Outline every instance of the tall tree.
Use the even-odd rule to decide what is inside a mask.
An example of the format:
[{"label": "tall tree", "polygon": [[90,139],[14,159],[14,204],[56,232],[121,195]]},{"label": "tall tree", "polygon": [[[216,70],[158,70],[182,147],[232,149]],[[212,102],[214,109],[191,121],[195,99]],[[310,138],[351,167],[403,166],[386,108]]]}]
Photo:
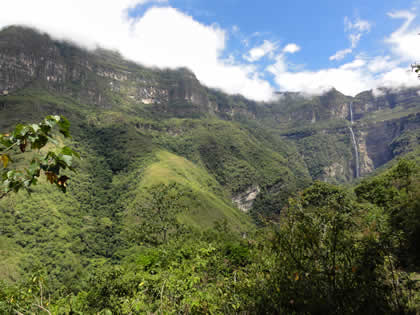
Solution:
[{"label": "tall tree", "polygon": [[151,186],[144,191],[143,198],[135,203],[133,207],[129,211],[128,216],[130,221],[129,225],[129,234],[131,238],[141,242],[149,242],[155,244],[166,243],[170,234],[177,234],[182,226],[177,219],[177,215],[187,209],[182,200],[187,191],[177,183],[161,184]]}]

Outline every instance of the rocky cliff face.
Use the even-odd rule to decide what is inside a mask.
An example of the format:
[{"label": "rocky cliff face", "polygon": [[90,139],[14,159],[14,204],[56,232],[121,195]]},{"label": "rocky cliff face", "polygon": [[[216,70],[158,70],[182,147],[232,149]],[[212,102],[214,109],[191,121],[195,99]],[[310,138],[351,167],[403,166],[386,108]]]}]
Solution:
[{"label": "rocky cliff face", "polygon": [[236,205],[238,208],[244,212],[248,212],[252,207],[254,202],[258,195],[261,191],[260,187],[257,185],[253,185],[255,186],[252,186],[244,192],[241,193],[234,196],[233,196],[232,200]]},{"label": "rocky cliff face", "polygon": [[[258,103],[237,95],[231,96],[202,86],[193,73],[186,69],[170,70],[149,69],[125,60],[117,53],[103,50],[85,51],[69,43],[54,41],[47,35],[43,35],[29,29],[11,27],[0,31],[0,97],[7,97],[25,88],[40,88],[72,97],[87,105],[102,108],[122,108],[128,104],[133,108],[137,107],[163,117],[187,117],[191,118],[212,117],[230,121],[235,121],[264,129],[274,137],[279,137],[296,148],[300,159],[304,160],[312,178],[330,181],[348,181],[355,177],[356,155],[348,128],[351,120],[350,105],[352,105],[354,122],[352,127],[357,145],[357,152],[360,163],[358,172],[363,176],[394,158],[396,154],[392,146],[394,140],[410,130],[417,130],[420,126],[420,102],[419,89],[407,89],[396,91],[383,89],[375,94],[370,91],[361,93],[355,97],[346,96],[334,89],[321,96],[311,97],[293,93],[278,94],[278,100],[270,103]],[[172,134],[180,134],[175,129]]]},{"label": "rocky cliff face", "polygon": [[[329,159],[325,159],[322,165],[322,170],[316,169],[312,173],[313,177],[329,181],[345,181],[355,177],[356,160],[355,151],[349,149],[352,143],[341,136],[344,125],[351,125],[351,114],[349,110],[351,104],[354,124],[352,126],[356,140],[360,164],[358,170],[361,176],[366,175],[396,157],[398,153],[393,148],[392,142],[405,133],[420,129],[419,113],[420,109],[420,84],[418,88],[403,89],[396,91],[385,89],[380,90],[380,94],[375,96],[371,91],[364,92],[354,97],[343,96],[337,91],[333,90],[321,97],[316,97],[306,101],[297,106],[292,103],[285,103],[282,112],[286,112],[287,107],[294,108],[294,113],[289,118],[289,126],[283,127],[287,130],[284,135],[301,143],[307,142],[302,147],[301,153],[323,151],[333,156]],[[311,159],[323,160],[312,155]],[[321,108],[318,112],[314,112],[314,108]],[[351,135],[347,133],[347,138],[351,139]],[[277,106],[283,106],[280,102]],[[326,139],[330,137],[330,142]],[[335,137],[331,137],[333,133]],[[317,145],[313,145],[314,141]]]},{"label": "rocky cliff face", "polygon": [[195,105],[195,112],[206,111],[209,103],[205,90],[191,72],[185,69],[181,69],[177,71],[154,71],[124,60],[116,53],[100,50],[90,52],[80,49],[69,43],[53,41],[47,34],[42,35],[32,30],[18,27],[11,27],[2,31],[0,45],[0,94],[6,95],[29,86],[40,86],[58,92],[67,94],[89,104],[107,107],[118,105],[114,93],[127,102],[135,102],[148,105],[153,104],[162,105],[162,109],[168,111],[168,104],[181,103],[185,105]]},{"label": "rocky cliff face", "polygon": [[365,174],[366,173],[382,165],[390,160],[395,156],[391,145],[393,141],[405,132],[412,130],[419,129],[420,127],[420,113],[414,113],[406,116],[396,118],[392,118],[388,120],[362,122],[360,125],[360,137],[365,148],[366,154],[370,159],[372,161],[373,167],[367,167]]}]

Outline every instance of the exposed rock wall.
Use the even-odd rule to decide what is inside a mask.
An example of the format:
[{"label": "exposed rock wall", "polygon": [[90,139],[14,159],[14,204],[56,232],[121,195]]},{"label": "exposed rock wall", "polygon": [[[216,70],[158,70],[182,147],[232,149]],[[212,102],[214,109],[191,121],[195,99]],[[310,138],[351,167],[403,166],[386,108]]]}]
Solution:
[{"label": "exposed rock wall", "polygon": [[234,196],[232,200],[240,210],[244,212],[248,212],[252,207],[255,200],[260,192],[260,188],[258,185],[254,185],[243,192]]},{"label": "exposed rock wall", "polygon": [[405,131],[420,128],[420,113],[385,121],[365,123],[360,125],[360,142],[359,146],[364,163],[363,170],[365,174],[382,165],[394,158],[391,145],[394,139],[400,136]]},{"label": "exposed rock wall", "polygon": [[[265,103],[254,102],[238,95],[229,95],[202,86],[192,72],[186,69],[170,70],[149,69],[125,60],[118,53],[101,50],[91,51],[82,50],[68,43],[54,41],[47,35],[40,34],[32,30],[17,28],[10,28],[1,31],[0,46],[0,97],[6,97],[28,86],[40,87],[51,91],[69,95],[84,104],[106,107],[119,106],[124,103],[133,106],[141,106],[168,117],[188,117],[215,116],[227,120],[249,121],[264,127],[296,146],[303,145],[300,154],[305,155],[306,163],[310,165],[310,160],[319,159],[321,163],[312,163],[314,178],[318,179],[346,181],[352,178],[352,154],[347,125],[349,118],[349,103],[353,104],[354,132],[360,157],[360,174],[364,175],[387,162],[394,157],[392,141],[407,130],[420,128],[420,118],[416,111],[420,111],[420,100],[419,89],[408,89],[393,91],[384,89],[375,94],[371,91],[361,93],[354,98],[345,95],[334,89],[321,96],[310,97],[292,93],[281,93],[276,101]],[[246,198],[238,197],[239,203],[243,203],[246,209]],[[313,140],[318,141],[314,146]]]},{"label": "exposed rock wall", "polygon": [[[183,69],[176,72],[151,70],[123,60],[118,54],[101,50],[90,52],[80,49],[68,43],[54,41],[47,35],[42,35],[32,30],[16,31],[20,28],[11,28],[3,32],[3,37],[11,37],[3,42],[8,44],[0,45],[0,94],[5,95],[19,90],[30,85],[42,86],[44,88],[62,93],[67,93],[83,102],[108,107],[115,103],[111,94],[116,92],[122,98],[128,101],[147,104],[159,104],[165,106],[165,110],[169,111],[169,103],[189,105],[195,105],[195,111],[208,112],[209,102],[205,89],[190,71]],[[23,35],[27,36],[19,42],[17,37]],[[118,63],[117,67],[112,63]]]},{"label": "exposed rock wall", "polygon": [[359,150],[360,164],[360,175],[362,176],[367,174],[373,171],[375,167],[374,163],[370,156],[369,157],[368,148],[366,142],[367,132],[366,132],[361,131],[357,133]]}]

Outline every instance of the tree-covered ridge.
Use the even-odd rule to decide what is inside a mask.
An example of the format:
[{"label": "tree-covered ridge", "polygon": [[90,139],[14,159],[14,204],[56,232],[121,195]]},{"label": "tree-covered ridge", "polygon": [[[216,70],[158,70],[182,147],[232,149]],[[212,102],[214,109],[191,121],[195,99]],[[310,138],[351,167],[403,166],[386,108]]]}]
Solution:
[{"label": "tree-covered ridge", "polygon": [[[415,314],[419,306],[417,276],[406,272],[408,266],[418,266],[416,251],[409,246],[417,244],[412,237],[418,235],[418,224],[400,225],[402,215],[413,223],[418,213],[418,195],[406,193],[420,190],[416,184],[420,170],[409,161],[403,160],[388,172],[356,187],[354,192],[329,184],[318,182],[290,200],[288,206],[283,210],[280,222],[248,234],[246,238],[231,232],[223,222],[215,223],[214,228],[205,232],[183,228],[174,223],[169,223],[172,230],[170,238],[159,237],[161,245],[157,245],[156,239],[143,237],[131,241],[130,246],[118,250],[112,259],[100,260],[93,266],[81,273],[77,281],[68,283],[60,290],[54,289],[49,282],[50,275],[45,271],[15,285],[3,283],[0,292],[4,302],[0,306],[2,311],[7,313],[16,308],[19,312],[36,311],[41,295],[50,297],[40,305],[57,314],[76,312],[85,313],[109,312],[121,314],[142,313],[214,313],[235,314],[240,313],[321,314]],[[185,193],[175,194],[176,186],[152,186],[149,200],[154,206],[150,209],[158,209],[167,201],[181,200]],[[374,186],[383,192],[380,199],[368,202],[372,185],[374,181],[382,183]],[[163,228],[160,221],[149,223]],[[171,210],[168,219],[176,213]],[[389,195],[400,197],[388,199]]]},{"label": "tree-covered ridge", "polygon": [[[203,87],[190,71],[149,69],[124,60],[117,53],[101,50],[89,52],[30,30],[13,27],[0,31],[0,132],[8,133],[18,124],[32,124],[51,114],[55,117],[66,116],[71,123],[72,138],[59,138],[59,144],[79,152],[82,158],[72,161],[75,169],[65,195],[41,180],[30,197],[25,193],[11,194],[0,201],[0,313],[38,313],[45,309],[57,314],[209,313],[218,314],[367,313],[418,313],[418,211],[418,169],[411,161],[419,161],[419,96],[416,89],[388,91],[376,98],[370,91],[351,98],[334,90],[318,98],[286,93],[273,103],[258,103]],[[353,127],[359,150],[363,177],[354,190],[313,181],[317,179],[329,182],[351,184],[355,176],[355,162],[349,126]],[[350,102],[355,122],[350,122]],[[395,157],[402,156],[407,159],[399,163]],[[57,152],[59,160],[68,154]],[[375,177],[366,174],[375,169]]]},{"label": "tree-covered ridge", "polygon": [[[19,120],[19,113],[23,113],[23,119],[31,121],[43,113],[52,111],[64,114],[72,121],[73,141],[78,148],[89,148],[84,155],[102,156],[112,173],[112,177],[134,171],[136,167],[143,169],[145,164],[135,161],[146,161],[154,150],[165,150],[186,158],[211,174],[223,188],[219,195],[229,199],[252,186],[258,186],[261,191],[261,198],[267,199],[277,195],[274,205],[279,209],[287,199],[288,193],[304,186],[310,181],[310,177],[297,153],[295,146],[257,126],[235,122],[219,120],[214,118],[202,119],[182,118],[156,119],[118,109],[105,109],[89,108],[84,105],[79,106],[76,100],[44,90],[26,89],[2,99],[9,123],[3,122],[5,130],[10,123]],[[16,112],[9,111],[12,107],[17,108]]]},{"label": "tree-covered ridge", "polygon": [[[117,120],[123,120],[121,112],[142,119],[137,125],[173,135],[179,134],[177,130],[156,123],[174,118],[198,120],[207,119],[235,122],[251,131],[252,135],[265,133],[270,135],[263,145],[268,145],[283,155],[281,148],[287,147],[287,154],[296,156],[297,165],[287,165],[291,170],[302,169],[314,179],[343,183],[353,180],[355,176],[355,158],[348,130],[351,106],[353,110],[355,136],[359,147],[361,174],[365,175],[396,157],[398,153],[392,149],[393,141],[405,132],[418,129],[418,121],[412,121],[419,111],[420,97],[416,88],[397,90],[381,89],[376,95],[371,91],[362,92],[355,97],[346,96],[334,89],[321,96],[311,97],[293,93],[281,93],[276,101],[265,103],[254,102],[238,95],[232,96],[203,86],[188,69],[169,70],[149,69],[123,59],[118,53],[99,49],[95,51],[85,51],[69,43],[52,40],[48,35],[38,33],[33,30],[17,27],[9,27],[0,32],[0,45],[2,70],[5,74],[0,82],[0,94],[5,93],[1,103],[6,118],[14,105],[26,112],[32,107],[34,112],[49,106],[48,115],[57,105],[56,97],[67,99],[61,110],[83,111],[82,118],[89,116],[94,121],[99,112],[105,112]],[[48,101],[40,104],[30,100],[31,93]],[[22,101],[29,105],[22,109]]]}]

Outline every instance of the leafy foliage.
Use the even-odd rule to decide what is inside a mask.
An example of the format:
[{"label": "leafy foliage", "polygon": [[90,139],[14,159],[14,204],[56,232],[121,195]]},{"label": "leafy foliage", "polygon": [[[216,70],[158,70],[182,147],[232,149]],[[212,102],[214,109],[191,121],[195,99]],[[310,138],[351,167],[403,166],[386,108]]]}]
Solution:
[{"label": "leafy foliage", "polygon": [[396,247],[397,254],[404,263],[418,265],[420,262],[420,250],[419,246],[420,242],[420,209],[419,205],[420,189],[420,170],[416,163],[409,160],[401,159],[397,164],[385,173],[371,179],[364,180],[356,187],[355,191],[359,199],[368,201],[382,208],[389,215],[392,228],[398,240]]},{"label": "leafy foliage", "polygon": [[[200,232],[189,231],[158,245],[135,245],[118,255],[123,258],[116,263],[111,260],[97,264],[91,272],[86,272],[81,282],[82,287],[65,295],[54,292],[44,284],[44,296],[51,294],[48,307],[52,313],[116,313],[120,314],[141,313],[173,313],[200,314],[213,313],[236,314],[242,312],[263,314],[270,313],[305,314],[358,314],[367,312],[371,314],[388,314],[409,312],[413,300],[408,277],[402,272],[396,270],[396,260],[387,246],[389,226],[386,214],[379,207],[355,202],[351,194],[340,188],[322,183],[317,183],[290,202],[279,226],[267,228],[249,236],[245,239],[223,228],[223,224],[218,224],[214,231]],[[19,286],[2,285],[0,292],[4,302],[0,303],[0,310],[31,310],[39,304],[40,290],[37,281],[34,286],[24,282]],[[156,194],[169,188],[169,185],[159,190],[155,187]]]},{"label": "leafy foliage", "polygon": [[[65,146],[56,151],[48,150],[41,150],[50,142],[57,144],[52,135],[53,128],[57,126],[61,134],[66,138],[70,137],[69,130],[70,123],[63,117],[57,116],[47,116],[42,123],[28,125],[18,124],[14,130],[9,134],[0,134],[0,158],[3,168],[1,175],[2,183],[0,194],[0,199],[11,191],[18,192],[21,188],[31,193],[31,186],[37,183],[42,171],[49,183],[54,184],[64,192],[66,191],[68,177],[59,173],[66,169],[74,170],[72,167],[72,161],[74,156],[79,157],[78,153],[69,147]],[[32,155],[28,166],[21,168],[12,166],[19,152]]]},{"label": "leafy foliage", "polygon": [[265,312],[304,313],[369,313],[385,313],[390,312],[386,297],[391,294],[390,288],[384,280],[385,254],[381,241],[377,234],[387,229],[386,222],[380,216],[369,222],[366,211],[361,205],[357,205],[345,190],[323,183],[315,183],[298,198],[291,201],[290,206],[286,209],[280,225],[273,235],[272,244],[275,255],[275,267],[268,288],[264,289],[263,299],[259,307]]},{"label": "leafy foliage", "polygon": [[171,183],[167,185],[162,183],[150,187],[143,193],[147,196],[139,202],[131,205],[130,214],[129,218],[133,223],[128,222],[128,233],[131,239],[137,242],[149,242],[153,244],[166,243],[171,234],[178,234],[182,227],[178,222],[177,215],[186,210],[186,206],[182,199],[183,195],[188,192],[177,183]]},{"label": "leafy foliage", "polygon": [[[213,313],[236,314],[242,312],[263,314],[268,313],[309,314],[358,314],[367,312],[371,314],[399,314],[412,312],[416,306],[415,284],[406,273],[400,270],[398,260],[393,251],[392,223],[387,213],[381,207],[364,202],[359,204],[350,192],[332,185],[318,182],[290,201],[283,213],[281,222],[248,235],[246,239],[228,229],[225,224],[219,223],[211,230],[201,232],[188,229],[163,241],[162,232],[169,222],[173,222],[176,206],[167,206],[174,211],[163,211],[167,217],[164,221],[147,222],[158,229],[149,229],[151,240],[143,238],[143,246],[135,239],[129,247],[121,248],[112,259],[99,261],[88,271],[82,273],[79,289],[72,289],[65,294],[53,290],[47,284],[43,284],[44,296],[51,295],[47,306],[52,313],[116,313],[120,314],[141,313],[173,313],[200,314]],[[25,282],[15,286],[4,283],[0,288],[0,294],[4,302],[0,306],[0,311],[21,310],[34,310],[40,301],[40,291],[38,281],[31,285]],[[180,187],[162,184],[149,187],[149,202],[155,209],[169,202],[181,200]]]}]

